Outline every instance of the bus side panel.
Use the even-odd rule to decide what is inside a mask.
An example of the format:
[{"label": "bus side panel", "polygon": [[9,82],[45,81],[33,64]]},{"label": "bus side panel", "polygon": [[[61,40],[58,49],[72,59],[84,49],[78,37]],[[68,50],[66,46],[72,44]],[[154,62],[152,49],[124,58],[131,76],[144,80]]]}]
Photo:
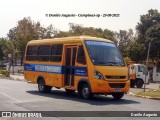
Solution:
[{"label": "bus side panel", "polygon": [[78,82],[83,79],[89,80],[88,79],[88,77],[86,76],[75,76],[74,85],[74,89],[77,90],[78,90]]},{"label": "bus side panel", "polygon": [[35,76],[35,72],[29,71],[24,71],[24,76],[25,80],[30,81],[34,83],[38,82],[37,81],[37,78]]},{"label": "bus side panel", "polygon": [[48,83],[48,85],[56,87],[63,87],[63,75],[61,74],[50,73],[49,75],[49,79],[47,83]]},{"label": "bus side panel", "polygon": [[63,76],[65,75],[59,74],[50,73],[42,72],[38,72],[30,71],[26,71],[24,72],[25,76],[25,79],[34,83],[37,83],[38,77],[40,76],[44,78],[46,85],[50,86],[59,87],[63,87]]}]

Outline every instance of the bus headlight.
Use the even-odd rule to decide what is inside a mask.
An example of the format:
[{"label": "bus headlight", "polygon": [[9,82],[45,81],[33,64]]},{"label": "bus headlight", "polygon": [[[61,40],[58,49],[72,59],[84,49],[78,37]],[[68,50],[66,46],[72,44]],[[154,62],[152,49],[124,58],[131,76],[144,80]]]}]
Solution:
[{"label": "bus headlight", "polygon": [[94,71],[94,75],[96,79],[104,80],[104,79],[103,75],[99,72],[98,71]]}]

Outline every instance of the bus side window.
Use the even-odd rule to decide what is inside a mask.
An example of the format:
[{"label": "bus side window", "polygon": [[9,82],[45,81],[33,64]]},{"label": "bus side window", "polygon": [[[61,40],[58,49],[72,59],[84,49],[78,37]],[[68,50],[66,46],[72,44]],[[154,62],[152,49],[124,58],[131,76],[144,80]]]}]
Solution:
[{"label": "bus side window", "polygon": [[37,60],[38,46],[36,45],[32,46],[28,46],[27,49],[26,60],[31,61],[36,61]]},{"label": "bus side window", "polygon": [[63,44],[54,44],[53,46],[52,44],[51,54],[50,61],[55,62],[61,62],[63,49]]},{"label": "bus side window", "polygon": [[49,61],[49,59],[51,51],[51,45],[40,45],[38,51],[38,61]]},{"label": "bus side window", "polygon": [[85,65],[86,64],[86,60],[84,50],[82,45],[81,44],[78,48],[77,61],[77,62]]}]

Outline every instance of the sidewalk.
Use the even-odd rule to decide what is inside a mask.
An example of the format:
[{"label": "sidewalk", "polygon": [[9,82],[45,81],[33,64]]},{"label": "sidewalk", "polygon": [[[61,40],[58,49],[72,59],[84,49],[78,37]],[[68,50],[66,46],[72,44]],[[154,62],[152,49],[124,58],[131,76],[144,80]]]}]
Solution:
[{"label": "sidewalk", "polygon": [[130,90],[128,94],[132,96],[134,96],[144,98],[151,99],[160,100],[160,97],[158,97],[157,98],[157,93],[158,95],[159,96],[160,91],[159,93],[160,89],[160,83],[151,83],[148,85],[146,85],[146,90],[145,91],[147,92],[144,92],[144,88],[135,88],[137,87],[133,88],[130,88]]},{"label": "sidewalk", "polygon": [[20,75],[16,74],[12,75],[14,74],[10,74],[10,78],[15,80],[24,81],[25,81],[24,76],[23,74]]}]

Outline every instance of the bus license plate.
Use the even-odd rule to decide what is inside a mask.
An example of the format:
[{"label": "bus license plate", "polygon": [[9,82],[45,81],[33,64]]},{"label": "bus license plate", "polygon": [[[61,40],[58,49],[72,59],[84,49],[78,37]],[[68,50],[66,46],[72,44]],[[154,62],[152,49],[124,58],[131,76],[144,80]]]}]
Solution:
[{"label": "bus license plate", "polygon": [[117,92],[121,92],[121,89],[119,88],[115,88],[115,90],[113,91]]}]

